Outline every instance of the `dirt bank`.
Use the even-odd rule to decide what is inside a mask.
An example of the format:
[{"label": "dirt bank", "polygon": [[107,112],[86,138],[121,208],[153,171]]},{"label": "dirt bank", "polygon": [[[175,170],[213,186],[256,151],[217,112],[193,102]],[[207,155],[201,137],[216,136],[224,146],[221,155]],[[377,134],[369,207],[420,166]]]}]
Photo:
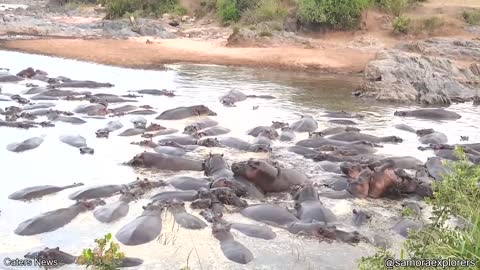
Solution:
[{"label": "dirt bank", "polygon": [[27,40],[15,40],[5,41],[0,44],[0,48],[5,49],[77,59],[105,64],[136,68],[157,68],[163,64],[182,62],[228,65],[235,65],[268,68],[297,69],[311,69],[329,72],[361,72],[368,61],[374,57],[374,52],[345,48],[339,50],[335,48],[318,48],[308,49],[296,47],[266,48],[232,48],[206,41],[197,41],[185,39],[170,39],[153,41],[148,45],[145,38],[132,38],[128,40],[98,39],[91,40],[75,39],[49,39]]}]

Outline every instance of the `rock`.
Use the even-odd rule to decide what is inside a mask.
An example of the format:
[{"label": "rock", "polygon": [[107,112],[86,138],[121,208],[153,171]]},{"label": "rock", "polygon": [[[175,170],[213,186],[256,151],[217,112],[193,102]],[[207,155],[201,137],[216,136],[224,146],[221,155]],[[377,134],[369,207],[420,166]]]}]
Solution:
[{"label": "rock", "polygon": [[470,68],[470,71],[475,75],[480,77],[480,64],[478,63],[472,63],[469,68]]},{"label": "rock", "polygon": [[364,74],[366,82],[355,92],[355,96],[373,98],[384,101],[391,101],[408,103],[437,104],[449,104],[454,100],[462,100],[471,99],[474,95],[476,91],[480,89],[480,81],[472,71],[458,68],[453,62],[445,58],[433,57],[406,52],[395,49],[388,49],[379,52],[374,60],[368,63]]}]

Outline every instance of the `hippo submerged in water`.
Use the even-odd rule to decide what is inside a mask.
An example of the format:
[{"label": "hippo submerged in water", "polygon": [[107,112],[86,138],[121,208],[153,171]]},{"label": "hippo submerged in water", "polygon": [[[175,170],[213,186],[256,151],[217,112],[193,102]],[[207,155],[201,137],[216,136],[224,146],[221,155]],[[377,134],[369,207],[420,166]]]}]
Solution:
[{"label": "hippo submerged in water", "polygon": [[417,109],[419,110],[405,111],[396,111],[393,116],[408,117],[414,117],[423,119],[438,120],[456,120],[461,118],[461,115],[455,112],[450,111],[443,109]]},{"label": "hippo submerged in water", "polygon": [[180,107],[165,111],[162,113],[157,117],[154,119],[169,120],[178,120],[195,116],[209,115],[210,116],[216,116],[217,114],[209,109],[207,106],[203,105],[193,105],[195,106],[184,107]]}]

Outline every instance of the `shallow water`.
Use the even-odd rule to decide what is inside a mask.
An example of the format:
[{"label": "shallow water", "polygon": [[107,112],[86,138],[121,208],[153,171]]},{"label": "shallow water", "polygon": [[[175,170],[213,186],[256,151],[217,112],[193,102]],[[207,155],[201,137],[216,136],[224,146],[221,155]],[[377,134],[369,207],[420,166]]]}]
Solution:
[{"label": "shallow water", "polygon": [[[332,125],[321,115],[326,111],[343,110],[367,114],[364,120],[356,120],[363,132],[375,135],[397,135],[405,140],[400,145],[386,144],[378,153],[400,156],[412,155],[423,161],[434,153],[417,151],[419,143],[415,134],[397,130],[393,126],[399,123],[408,124],[415,128],[433,128],[448,135],[449,143],[458,143],[461,135],[468,135],[472,143],[480,140],[477,128],[480,123],[476,109],[470,103],[450,106],[450,110],[458,111],[463,117],[456,122],[436,122],[394,117],[392,112],[403,108],[353,98],[350,93],[358,85],[360,78],[352,76],[329,76],[314,74],[203,65],[170,65],[166,71],[138,70],[119,68],[50,57],[0,51],[0,67],[9,68],[13,74],[29,66],[47,71],[50,77],[65,76],[74,79],[113,83],[116,87],[90,90],[94,93],[127,94],[127,90],[152,89],[176,90],[177,97],[159,97],[145,95],[132,105],[151,105],[159,112],[176,107],[203,104],[219,114],[213,119],[233,131],[225,136],[235,136],[248,140],[253,139],[245,134],[248,129],[260,125],[268,125],[273,120],[292,122],[304,114],[312,114],[319,122],[319,130]],[[21,257],[28,251],[57,246],[72,254],[79,254],[83,248],[93,246],[93,240],[108,232],[115,233],[142,212],[141,206],[147,203],[147,198],[131,203],[128,216],[113,224],[102,224],[96,221],[91,212],[82,213],[71,223],[53,232],[32,236],[17,236],[13,232],[19,223],[38,214],[71,205],[73,202],[66,197],[77,189],[69,189],[48,197],[30,202],[8,200],[8,195],[22,188],[38,185],[68,185],[78,181],[88,185],[127,183],[135,180],[137,176],[166,178],[172,175],[203,175],[199,173],[146,172],[120,165],[145,149],[129,143],[142,140],[141,136],[127,137],[115,136],[124,129],[131,127],[130,119],[136,116],[125,116],[121,118],[87,119],[88,123],[81,125],[57,123],[55,128],[38,128],[26,130],[1,128],[0,155],[3,184],[0,194],[0,257]],[[232,230],[235,238],[251,250],[256,258],[245,267],[228,261],[220,251],[219,244],[211,235],[210,228],[199,231],[180,229],[167,217],[163,225],[162,239],[144,245],[132,247],[120,246],[127,255],[144,259],[146,263],[137,269],[179,269],[188,264],[193,269],[354,269],[357,259],[372,252],[374,248],[367,244],[351,245],[339,243],[328,243],[297,237],[274,228],[279,236],[271,241],[249,238]],[[399,202],[384,200],[356,200],[324,200],[325,204],[332,209],[347,226],[351,225],[351,210],[356,207],[366,208],[377,213],[370,224],[359,231],[369,236],[379,232],[395,240],[400,239],[389,232],[393,217],[400,214]],[[329,178],[315,163],[281,149],[290,144],[276,142],[274,155],[283,165],[302,169],[311,179]],[[217,98],[231,89],[240,90],[247,94],[274,95],[274,100],[252,99],[237,103],[235,108],[222,107]],[[78,135],[86,137],[88,146],[95,149],[95,155],[80,155],[78,150],[59,141],[59,135]],[[223,152],[230,162],[266,155],[221,149],[198,149],[190,157],[199,159],[210,152]],[[13,153],[6,150],[8,144],[45,134],[45,142],[37,148],[23,153]],[[104,127],[107,122],[116,119],[122,120],[124,128],[111,134],[109,139],[96,139],[95,130]],[[29,80],[16,84],[0,84],[3,93],[20,93],[27,89],[26,83],[42,84],[42,82]],[[145,117],[166,127],[180,130],[193,119],[175,121],[153,120],[157,115]],[[87,102],[73,101],[60,101],[55,109],[70,110]],[[238,214],[226,215],[227,220],[254,223]],[[11,102],[0,102],[2,108],[15,105]],[[117,196],[105,201],[115,201]],[[258,110],[253,110],[252,106],[259,106]],[[296,139],[306,138],[304,134]],[[195,214],[199,212],[187,210]]]}]

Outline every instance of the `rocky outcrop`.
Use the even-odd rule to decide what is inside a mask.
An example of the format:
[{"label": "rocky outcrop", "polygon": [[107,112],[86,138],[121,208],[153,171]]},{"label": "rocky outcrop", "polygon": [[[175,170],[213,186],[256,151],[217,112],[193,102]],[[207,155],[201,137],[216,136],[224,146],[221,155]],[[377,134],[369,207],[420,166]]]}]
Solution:
[{"label": "rocky outcrop", "polygon": [[[377,54],[374,60],[368,63],[364,72],[365,82],[358,90],[354,92],[355,96],[374,98],[378,100],[410,103],[433,104],[448,104],[454,101],[460,101],[471,100],[480,89],[480,78],[478,74],[478,65],[473,64],[468,68],[462,68],[456,65],[454,59],[467,59],[473,60],[480,59],[480,43],[467,41],[444,41],[435,39],[413,44],[404,45],[394,49],[383,50]],[[440,48],[436,51],[433,44],[437,44]],[[441,47],[447,45],[447,49]],[[405,48],[411,50],[406,52]],[[443,55],[441,57],[432,55]],[[420,48],[418,44],[423,44]],[[422,46],[426,44],[430,47]]]}]

